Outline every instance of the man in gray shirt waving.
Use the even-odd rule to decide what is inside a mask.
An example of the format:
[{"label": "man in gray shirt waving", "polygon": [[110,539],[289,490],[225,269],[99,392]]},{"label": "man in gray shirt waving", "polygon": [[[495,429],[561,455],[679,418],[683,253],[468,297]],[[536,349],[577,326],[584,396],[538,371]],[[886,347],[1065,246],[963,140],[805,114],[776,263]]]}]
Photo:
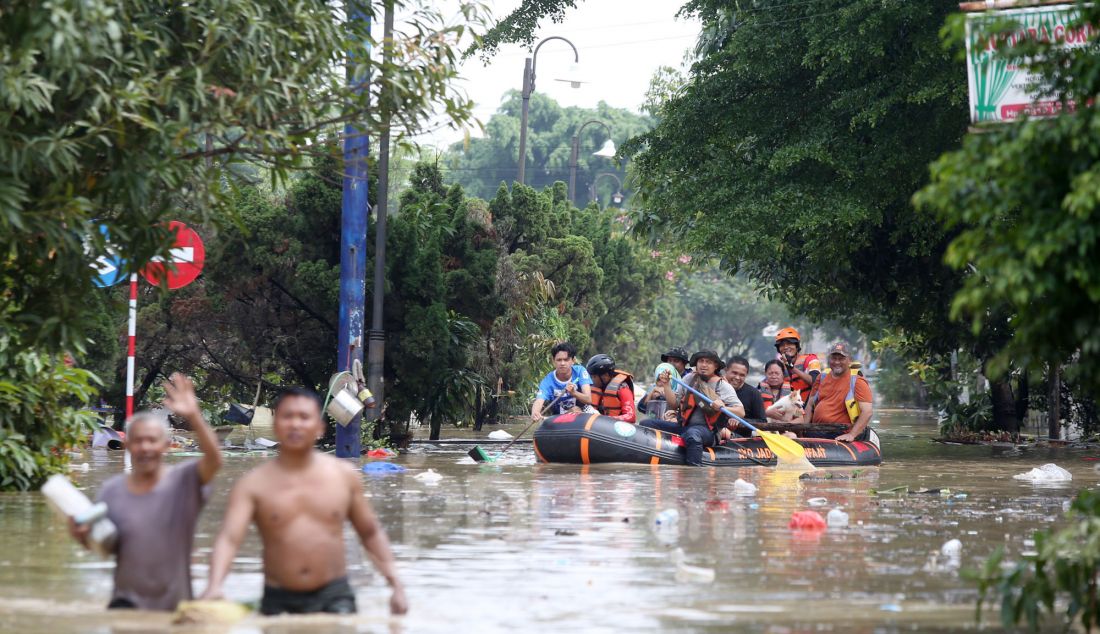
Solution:
[{"label": "man in gray shirt waving", "polygon": [[[209,484],[223,462],[215,434],[204,420],[190,379],[176,372],[165,384],[165,406],[190,424],[203,454],[202,458],[167,466],[164,459],[170,445],[170,430],[166,417],[152,412],[138,412],[127,423],[125,444],[132,457],[132,471],[128,474],[119,474],[105,482],[96,499],[108,505],[107,516],[118,528],[113,594],[108,607],[172,611],[182,601],[192,599],[190,568],[192,544],[198,517],[209,495]],[[88,527],[70,524],[74,538],[87,545]]]}]

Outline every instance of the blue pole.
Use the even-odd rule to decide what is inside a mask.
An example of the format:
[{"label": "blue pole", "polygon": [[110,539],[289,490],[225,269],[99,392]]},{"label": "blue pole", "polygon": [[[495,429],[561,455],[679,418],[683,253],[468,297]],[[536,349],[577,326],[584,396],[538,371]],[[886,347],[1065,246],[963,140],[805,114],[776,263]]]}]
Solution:
[{"label": "blue pole", "polygon": [[[368,205],[368,175],[367,158],[369,151],[368,137],[354,125],[349,123],[345,125],[343,194],[342,203],[341,246],[337,370],[350,370],[355,359],[362,362],[364,321],[365,287]],[[360,418],[356,417],[346,426],[336,425],[336,457],[359,459],[361,453]],[[357,58],[367,52],[348,51],[347,80],[359,93],[366,88],[366,75]],[[349,19],[362,21],[369,24],[369,18],[359,10],[357,2],[348,2]]]}]

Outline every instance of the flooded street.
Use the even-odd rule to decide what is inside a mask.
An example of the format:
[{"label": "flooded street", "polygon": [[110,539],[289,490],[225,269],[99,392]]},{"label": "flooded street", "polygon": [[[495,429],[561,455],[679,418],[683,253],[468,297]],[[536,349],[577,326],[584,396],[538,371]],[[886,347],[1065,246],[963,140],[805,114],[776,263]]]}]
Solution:
[{"label": "flooded street", "polygon": [[[1031,531],[1060,524],[1064,506],[1077,490],[1097,484],[1092,452],[949,446],[929,442],[936,428],[929,415],[895,411],[879,415],[885,462],[881,468],[863,470],[856,479],[800,480],[790,474],[758,468],[720,470],[632,465],[536,465],[529,445],[516,446],[501,463],[475,465],[465,455],[465,447],[430,448],[421,444],[397,460],[408,472],[363,479],[394,545],[412,606],[408,618],[390,622],[386,607],[387,590],[349,533],[350,576],[361,606],[359,618],[249,618],[231,632],[276,632],[657,631],[848,632],[955,631],[974,628],[974,588],[938,550],[950,538],[962,541],[962,566],[973,566],[1001,545],[1013,556],[1031,548]],[[106,613],[113,564],[81,551],[38,494],[2,494],[0,498],[0,630],[14,632],[120,632],[170,630],[166,615]],[[201,519],[193,562],[197,590],[205,587],[206,565],[231,482],[262,458],[231,455],[216,482],[216,492]],[[257,601],[262,588],[258,539],[250,534],[226,584],[230,599]],[[813,498],[828,499],[820,513],[839,505],[850,515],[849,527],[808,534],[787,529],[791,513],[809,508]],[[74,480],[92,496],[102,480],[121,470],[122,454],[90,451],[74,463],[89,462],[89,472],[74,472]],[[1013,480],[1011,476],[1052,461],[1073,473],[1071,484],[1041,487]],[[654,515],[670,507],[680,513],[674,528],[656,530]],[[759,487],[755,497],[735,497],[732,483],[739,477]],[[412,477],[430,467],[445,477],[438,485],[423,484]],[[908,485],[909,495],[875,495],[873,491]],[[950,489],[950,493],[913,494],[920,489]],[[715,571],[712,582],[696,567]]]}]

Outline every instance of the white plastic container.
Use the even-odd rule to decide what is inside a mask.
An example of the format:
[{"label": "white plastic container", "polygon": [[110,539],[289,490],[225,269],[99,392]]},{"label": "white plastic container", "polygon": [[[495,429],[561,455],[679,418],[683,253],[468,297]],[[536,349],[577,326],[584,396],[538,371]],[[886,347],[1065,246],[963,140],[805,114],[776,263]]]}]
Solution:
[{"label": "white plastic container", "polygon": [[831,528],[847,527],[849,523],[849,516],[839,508],[834,508],[827,513],[826,518],[827,526]]},{"label": "white plastic container", "polygon": [[117,527],[106,516],[107,508],[105,504],[93,504],[90,499],[75,487],[68,479],[61,475],[52,475],[40,489],[51,506],[66,519],[71,518],[79,524],[90,524],[88,543],[92,550],[104,558],[114,550],[117,539]]},{"label": "white plastic container", "polygon": [[951,539],[943,544],[941,548],[941,554],[946,557],[954,559],[961,557],[962,544],[960,540],[956,539]]},{"label": "white plastic container", "polygon": [[734,494],[738,496],[754,496],[757,491],[757,487],[753,484],[738,478],[733,485]]}]

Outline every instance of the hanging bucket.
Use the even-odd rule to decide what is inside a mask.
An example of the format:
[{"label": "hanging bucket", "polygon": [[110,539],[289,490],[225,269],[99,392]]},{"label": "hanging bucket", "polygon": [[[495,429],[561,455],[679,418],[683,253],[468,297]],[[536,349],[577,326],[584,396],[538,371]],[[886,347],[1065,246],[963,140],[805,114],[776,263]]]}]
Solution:
[{"label": "hanging bucket", "polygon": [[334,394],[326,410],[328,414],[342,426],[347,426],[355,417],[361,413],[364,408],[363,403],[356,398],[352,393],[343,388]]}]

